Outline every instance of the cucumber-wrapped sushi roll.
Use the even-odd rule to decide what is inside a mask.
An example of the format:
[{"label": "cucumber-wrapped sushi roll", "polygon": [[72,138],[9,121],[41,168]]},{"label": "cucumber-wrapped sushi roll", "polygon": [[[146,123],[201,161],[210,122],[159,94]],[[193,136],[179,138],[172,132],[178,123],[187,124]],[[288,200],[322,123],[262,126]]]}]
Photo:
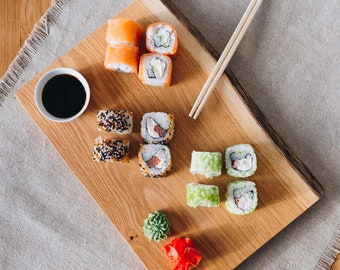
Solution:
[{"label": "cucumber-wrapped sushi roll", "polygon": [[123,73],[133,73],[138,74],[138,64],[140,51],[138,47],[127,44],[118,44],[114,45],[107,45],[106,52],[104,61],[104,65],[107,70]]},{"label": "cucumber-wrapped sushi roll", "polygon": [[248,177],[252,175],[256,172],[257,168],[257,159],[254,150],[250,144],[239,144],[226,149],[225,154],[226,169],[228,174],[234,177]]},{"label": "cucumber-wrapped sushi roll", "polygon": [[132,132],[133,126],[133,113],[125,110],[121,110],[117,111],[113,110],[101,110],[97,111],[97,128],[99,131],[110,132],[121,134],[129,134]]},{"label": "cucumber-wrapped sushi roll", "polygon": [[147,85],[156,86],[170,86],[172,78],[172,62],[171,58],[166,55],[161,54],[157,53],[147,53],[140,56],[139,71],[138,76],[142,83]]},{"label": "cucumber-wrapped sushi roll", "polygon": [[174,26],[166,22],[157,22],[151,24],[147,26],[146,31],[146,46],[147,50],[151,52],[155,52],[172,56],[176,55],[178,48],[178,35],[176,30]]},{"label": "cucumber-wrapped sushi roll", "polygon": [[144,176],[153,177],[161,177],[165,176],[169,173],[172,168],[172,164],[170,151],[168,147],[164,145],[156,144],[148,144],[144,145],[141,145],[139,151],[138,155],[140,170]]},{"label": "cucumber-wrapped sushi roll", "polygon": [[240,181],[235,181],[228,184],[227,188],[226,199],[226,209],[232,213],[240,215],[248,214],[252,212],[256,209],[258,203],[257,190],[254,182],[250,181],[242,180],[238,180]]},{"label": "cucumber-wrapped sushi roll", "polygon": [[190,172],[193,174],[199,174],[203,175],[207,178],[209,178],[216,177],[221,175],[222,167],[222,154],[219,152],[207,152],[193,151],[191,157],[191,161]]},{"label": "cucumber-wrapped sushi roll", "polygon": [[111,45],[120,44],[127,44],[139,47],[143,31],[143,29],[139,23],[131,19],[125,18],[112,18],[108,20],[108,25],[106,35],[106,42]]},{"label": "cucumber-wrapped sushi roll", "polygon": [[189,183],[186,188],[187,200],[187,205],[191,207],[195,208],[198,206],[211,207],[215,207],[219,206],[220,203],[219,190],[218,186],[194,183]]},{"label": "cucumber-wrapped sushi roll", "polygon": [[141,125],[141,135],[144,140],[149,143],[159,144],[164,144],[169,142],[173,138],[175,126],[174,119],[174,115],[170,113],[160,112],[150,112],[144,114],[142,118]]}]

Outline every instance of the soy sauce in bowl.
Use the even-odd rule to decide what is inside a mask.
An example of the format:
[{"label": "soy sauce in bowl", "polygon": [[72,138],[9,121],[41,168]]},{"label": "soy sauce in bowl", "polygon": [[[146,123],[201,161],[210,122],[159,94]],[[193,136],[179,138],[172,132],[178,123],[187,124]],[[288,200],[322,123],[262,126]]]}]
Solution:
[{"label": "soy sauce in bowl", "polygon": [[53,69],[44,74],[39,80],[35,89],[35,101],[38,109],[43,116],[50,120],[57,122],[68,122],[74,120],[84,113],[90,101],[90,89],[87,81],[82,74],[75,70],[70,68],[64,68],[62,67]]},{"label": "soy sauce in bowl", "polygon": [[46,110],[52,115],[59,118],[66,118],[71,117],[75,115],[83,108],[86,98],[86,93],[84,87],[80,81],[72,75],[66,74],[61,74],[53,77],[47,82],[43,89],[42,94],[42,102]]}]

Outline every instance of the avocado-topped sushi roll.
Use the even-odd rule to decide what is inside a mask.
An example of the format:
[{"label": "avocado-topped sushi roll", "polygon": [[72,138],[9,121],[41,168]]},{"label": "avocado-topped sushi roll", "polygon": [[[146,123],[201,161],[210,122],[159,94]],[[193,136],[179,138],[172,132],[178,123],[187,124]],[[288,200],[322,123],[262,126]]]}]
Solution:
[{"label": "avocado-topped sushi roll", "polygon": [[165,176],[169,173],[172,168],[172,164],[170,150],[167,146],[158,144],[144,144],[146,145],[141,145],[138,154],[139,164],[141,172],[144,176],[153,177],[161,177]]},{"label": "avocado-topped sushi roll", "polygon": [[142,118],[141,125],[141,136],[146,142],[151,143],[157,144],[159,143],[164,144],[169,142],[173,138],[175,126],[174,119],[174,115],[170,113],[160,112],[150,112],[144,114]]},{"label": "avocado-topped sushi roll", "polygon": [[155,52],[172,56],[176,55],[178,48],[178,35],[176,30],[174,26],[166,22],[157,22],[151,24],[147,26],[146,31],[146,47],[149,52]]},{"label": "avocado-topped sushi roll", "polygon": [[222,154],[219,152],[207,152],[193,151],[191,157],[191,161],[190,172],[193,174],[199,174],[203,175],[207,178],[209,178],[216,177],[221,175],[222,167]]},{"label": "avocado-topped sushi roll", "polygon": [[242,180],[238,180],[240,181],[235,181],[228,184],[227,188],[226,199],[226,209],[232,213],[240,215],[248,214],[252,212],[256,209],[258,203],[257,190],[254,182],[250,181]]},{"label": "avocado-topped sushi roll", "polygon": [[127,18],[112,18],[108,20],[108,25],[106,35],[106,42],[111,45],[120,44],[127,44],[139,47],[143,31],[143,29],[139,23],[134,20]]},{"label": "avocado-topped sushi roll", "polygon": [[127,44],[118,44],[114,45],[107,45],[106,52],[104,61],[104,65],[107,70],[123,73],[133,73],[138,74],[138,64],[140,51],[138,47]]},{"label": "avocado-topped sushi roll", "polygon": [[256,172],[257,168],[257,159],[254,150],[250,144],[239,144],[226,149],[225,154],[226,169],[228,174],[234,177],[248,177],[252,175]]},{"label": "avocado-topped sushi roll", "polygon": [[117,111],[113,110],[99,110],[97,113],[97,128],[99,131],[110,132],[121,134],[129,134],[132,132],[133,126],[133,113],[125,110],[121,110]]},{"label": "avocado-topped sushi roll", "polygon": [[198,206],[211,207],[215,207],[219,206],[220,203],[219,190],[218,186],[194,183],[189,183],[186,188],[187,200],[187,205],[191,207],[195,208]]},{"label": "avocado-topped sushi roll", "polygon": [[148,53],[144,54],[140,57],[139,70],[138,74],[139,78],[143,84],[154,86],[170,86],[172,78],[172,62],[171,58],[165,55],[157,53]]},{"label": "avocado-topped sushi roll", "polygon": [[93,150],[93,154],[92,157],[94,161],[107,162],[121,161],[125,163],[129,162],[129,141],[127,140],[119,139],[115,140],[111,139],[104,139],[101,137],[97,137],[99,138],[96,138]]}]

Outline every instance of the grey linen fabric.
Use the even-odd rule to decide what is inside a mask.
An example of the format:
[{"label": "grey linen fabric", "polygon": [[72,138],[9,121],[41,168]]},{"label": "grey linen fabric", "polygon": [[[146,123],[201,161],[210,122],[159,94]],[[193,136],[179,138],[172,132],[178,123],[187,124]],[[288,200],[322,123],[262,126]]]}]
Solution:
[{"label": "grey linen fabric", "polygon": [[[339,183],[340,121],[339,60],[340,6],[338,0],[324,0],[304,1],[289,0],[285,1],[264,1],[229,66],[236,76],[283,139],[307,166],[325,189],[325,194],[317,203],[242,264],[238,269],[328,269],[339,249],[339,240],[340,208]],[[142,264],[73,174],[40,130],[12,94],[45,68],[132,1],[102,0],[72,0],[68,1],[53,1],[54,5],[60,4],[57,18],[49,25],[47,17],[44,25],[39,25],[47,34],[28,55],[21,72],[13,75],[14,79],[6,89],[8,96],[0,109],[0,252],[0,269],[144,269]],[[172,0],[190,21],[217,50],[221,53],[250,1],[236,1]],[[2,89],[4,82],[0,81]]]}]

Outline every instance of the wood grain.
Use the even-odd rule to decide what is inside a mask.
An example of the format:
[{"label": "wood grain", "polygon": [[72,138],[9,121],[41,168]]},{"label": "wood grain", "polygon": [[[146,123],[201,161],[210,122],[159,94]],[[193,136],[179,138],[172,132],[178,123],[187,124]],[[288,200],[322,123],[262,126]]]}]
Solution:
[{"label": "wood grain", "polygon": [[[161,249],[168,241],[157,243],[148,241],[142,231],[143,221],[151,211],[161,210],[166,213],[172,225],[170,240],[175,237],[186,236],[192,238],[202,255],[201,269],[233,269],[319,200],[323,189],[312,176],[301,172],[297,167],[303,166],[302,162],[292,163],[289,158],[298,160],[282,142],[271,128],[269,135],[265,128],[270,126],[265,119],[261,122],[256,118],[262,116],[247,94],[245,98],[226,76],[222,77],[208,103],[197,120],[187,117],[190,109],[216,61],[208,51],[197,39],[200,35],[187,25],[184,18],[174,9],[174,14],[159,1],[138,0],[121,12],[116,16],[134,18],[145,28],[148,24],[157,21],[166,21],[175,25],[180,37],[180,50],[174,61],[173,85],[169,87],[154,87],[143,85],[135,75],[114,73],[105,70],[103,63],[106,45],[105,41],[106,23],[100,28],[37,76],[16,93],[17,97],[85,187],[132,248],[149,269],[168,269],[169,265]],[[225,191],[227,183],[234,180],[223,171],[222,176],[212,179],[190,174],[189,169],[192,150],[217,151],[223,152],[226,147],[239,143],[249,143],[253,145],[258,157],[258,171],[251,178],[257,185],[259,196],[259,206],[255,212],[246,216],[235,216],[225,210]],[[40,115],[34,103],[34,88],[41,75],[50,69],[61,66],[74,68],[82,73],[89,82],[91,90],[91,100],[88,109],[81,117],[70,123],[56,123],[48,121]],[[170,175],[160,179],[145,178],[139,171],[137,156],[139,144],[143,142],[139,132],[142,115],[151,111],[173,112],[176,125],[174,140],[169,144],[174,167]],[[126,109],[134,112],[134,131],[131,135],[111,136],[129,139],[131,146],[129,163],[102,164],[92,161],[91,154],[95,138],[104,135],[96,130],[96,113],[98,109]],[[220,189],[221,205],[216,208],[191,208],[186,205],[185,187],[190,181],[217,185]],[[309,185],[309,180],[314,182],[317,187]],[[141,50],[146,51],[143,45]]]},{"label": "wood grain", "polygon": [[331,267],[331,270],[336,270],[340,269],[340,256],[338,255],[335,260]]},{"label": "wood grain", "polygon": [[1,57],[0,68],[0,78],[5,73],[9,65],[12,61],[32,30],[35,24],[51,4],[51,0],[1,0],[0,19],[0,53]]}]

